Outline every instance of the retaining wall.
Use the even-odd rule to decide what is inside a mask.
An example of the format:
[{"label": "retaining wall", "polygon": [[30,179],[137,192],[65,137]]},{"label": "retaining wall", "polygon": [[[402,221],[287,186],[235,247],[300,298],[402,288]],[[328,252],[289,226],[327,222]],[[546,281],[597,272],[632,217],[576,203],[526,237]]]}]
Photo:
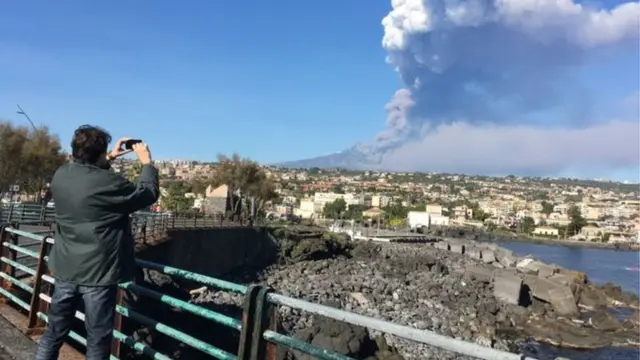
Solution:
[{"label": "retaining wall", "polygon": [[253,228],[245,227],[229,227],[227,228],[210,228],[176,229],[168,230],[163,241],[153,246],[138,252],[137,257],[141,259],[148,260],[167,265],[214,277],[245,267],[261,268],[272,263],[277,259],[277,242],[266,229],[257,227]]}]

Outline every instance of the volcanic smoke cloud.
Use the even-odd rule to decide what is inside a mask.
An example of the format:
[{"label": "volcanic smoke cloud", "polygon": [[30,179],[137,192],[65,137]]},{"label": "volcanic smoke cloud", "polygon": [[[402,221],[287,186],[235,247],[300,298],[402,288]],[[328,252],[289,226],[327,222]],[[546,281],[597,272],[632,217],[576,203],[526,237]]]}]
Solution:
[{"label": "volcanic smoke cloud", "polygon": [[383,19],[384,35],[382,45],[388,53],[387,61],[396,69],[406,87],[396,92],[386,107],[387,114],[386,129],[377,136],[374,147],[383,154],[382,166],[396,169],[429,170],[498,173],[514,171],[543,174],[589,169],[612,170],[639,167],[640,128],[637,111],[627,112],[626,118],[604,122],[593,118],[590,106],[594,100],[576,78],[576,69],[593,56],[624,47],[637,48],[640,35],[640,2],[624,3],[610,10],[593,8],[567,0],[392,0],[392,11]]}]

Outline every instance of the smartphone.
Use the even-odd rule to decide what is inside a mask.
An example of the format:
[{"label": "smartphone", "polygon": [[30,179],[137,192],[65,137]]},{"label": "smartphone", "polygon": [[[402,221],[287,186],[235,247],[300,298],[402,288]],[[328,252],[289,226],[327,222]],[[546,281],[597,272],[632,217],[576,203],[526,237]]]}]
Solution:
[{"label": "smartphone", "polygon": [[137,144],[142,142],[142,140],[138,139],[129,139],[131,140],[127,140],[124,144],[125,149],[128,150],[132,150],[133,145]]}]

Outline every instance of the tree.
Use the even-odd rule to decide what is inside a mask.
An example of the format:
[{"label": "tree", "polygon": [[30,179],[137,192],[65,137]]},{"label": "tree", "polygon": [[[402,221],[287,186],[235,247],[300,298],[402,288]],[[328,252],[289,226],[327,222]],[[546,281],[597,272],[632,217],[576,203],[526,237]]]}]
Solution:
[{"label": "tree", "polygon": [[403,206],[399,203],[394,203],[382,208],[382,209],[390,218],[399,219],[397,218],[401,218],[403,219],[407,217],[409,209]]},{"label": "tree", "polygon": [[347,207],[346,200],[339,198],[334,201],[326,203],[323,209],[323,213],[326,218],[338,219],[346,211]]},{"label": "tree", "polygon": [[577,235],[580,231],[587,223],[586,219],[582,217],[580,209],[576,206],[571,206],[568,211],[568,215],[570,220],[570,222],[567,229],[571,235]]},{"label": "tree", "polygon": [[546,201],[542,201],[541,204],[542,208],[541,213],[546,214],[547,216],[554,212],[554,204]]},{"label": "tree", "polygon": [[166,196],[161,196],[161,202],[163,210],[178,212],[185,212],[192,209],[193,201],[185,197],[185,194],[189,191],[185,183],[181,181],[176,181],[168,184],[166,188]]},{"label": "tree", "polygon": [[353,205],[349,205],[343,217],[344,219],[357,220],[357,221],[362,220],[364,208],[364,205],[360,205],[354,204]]},{"label": "tree", "polygon": [[9,190],[9,186],[13,184],[21,185],[21,190],[32,193],[39,193],[52,176],[56,169],[66,161],[67,157],[61,149],[60,142],[57,136],[51,133],[47,127],[41,127],[34,130],[24,127],[16,126],[8,122],[0,122],[0,193]]},{"label": "tree", "polygon": [[0,193],[8,191],[10,186],[18,180],[21,169],[21,159],[24,147],[28,138],[28,129],[21,127],[14,127],[11,123],[0,123]]},{"label": "tree", "polygon": [[532,217],[526,216],[521,221],[521,230],[523,233],[530,234],[534,231],[535,227],[535,221]]},{"label": "tree", "polygon": [[243,199],[249,197],[254,199],[258,211],[264,207],[264,203],[277,198],[277,194],[275,190],[275,185],[266,175],[263,169],[255,162],[245,158],[241,158],[238,154],[233,154],[230,158],[224,155],[218,155],[218,165],[213,174],[212,181],[213,186],[227,185],[232,195],[235,195],[231,202],[231,210],[232,214],[237,214]]}]

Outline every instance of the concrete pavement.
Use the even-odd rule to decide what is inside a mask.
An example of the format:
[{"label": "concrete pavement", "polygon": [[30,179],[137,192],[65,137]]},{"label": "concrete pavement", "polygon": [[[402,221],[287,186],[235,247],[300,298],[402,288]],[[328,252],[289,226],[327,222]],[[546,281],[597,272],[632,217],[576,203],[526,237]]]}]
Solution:
[{"label": "concrete pavement", "polygon": [[0,317],[0,360],[32,360],[35,355],[36,343],[34,342],[1,316]]}]

